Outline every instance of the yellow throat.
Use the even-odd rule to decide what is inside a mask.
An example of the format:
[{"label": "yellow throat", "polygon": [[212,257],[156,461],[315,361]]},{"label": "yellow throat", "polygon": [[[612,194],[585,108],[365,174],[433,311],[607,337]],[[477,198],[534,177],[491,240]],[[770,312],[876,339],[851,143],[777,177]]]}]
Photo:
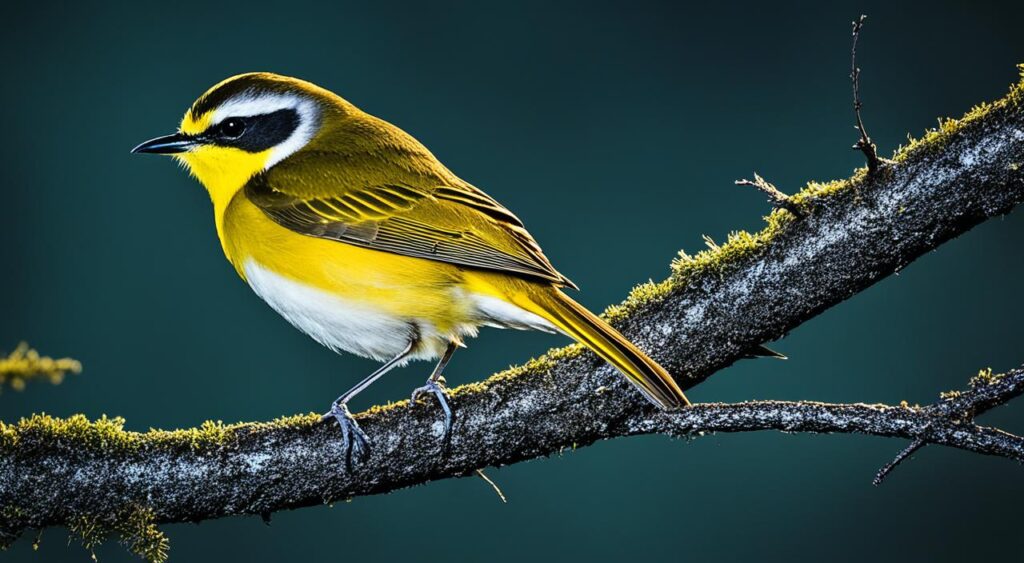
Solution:
[{"label": "yellow throat", "polygon": [[[237,148],[212,145],[204,145],[175,156],[206,189],[213,204],[217,233],[225,254],[231,259],[225,239],[224,228],[224,219],[227,208],[232,199],[248,180],[265,168],[272,150],[251,153]],[[209,127],[212,112],[208,112],[195,120],[187,111],[180,125],[181,132],[193,135],[201,133]]]}]

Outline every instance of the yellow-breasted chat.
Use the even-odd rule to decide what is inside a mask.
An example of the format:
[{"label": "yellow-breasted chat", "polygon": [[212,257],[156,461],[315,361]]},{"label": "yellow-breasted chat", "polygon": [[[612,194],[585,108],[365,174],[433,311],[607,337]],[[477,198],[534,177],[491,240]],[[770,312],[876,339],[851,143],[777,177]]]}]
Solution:
[{"label": "yellow-breasted chat", "polygon": [[651,401],[666,410],[689,404],[673,377],[614,329],[561,291],[576,286],[554,268],[518,217],[484,192],[457,177],[416,140],[396,126],[365,113],[337,95],[305,81],[268,73],[247,73],[230,78],[209,89],[187,110],[177,133],[153,139],[136,147],[132,152],[174,155],[206,187],[213,202],[217,232],[226,257],[254,291],[294,326],[327,347],[382,361],[382,366],[334,401],[325,418],[338,421],[349,457],[366,453],[369,441],[348,410],[348,401],[391,369],[414,359],[438,360],[430,378],[411,395],[433,394],[444,409],[446,434],[451,426],[451,414],[441,376],[454,351],[483,326],[561,332],[585,345],[622,372]]}]

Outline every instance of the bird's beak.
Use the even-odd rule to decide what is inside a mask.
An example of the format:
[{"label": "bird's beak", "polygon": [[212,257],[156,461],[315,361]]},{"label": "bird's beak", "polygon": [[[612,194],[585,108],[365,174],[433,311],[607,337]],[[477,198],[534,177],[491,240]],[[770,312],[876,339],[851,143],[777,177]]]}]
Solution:
[{"label": "bird's beak", "polygon": [[168,135],[159,137],[146,141],[132,149],[130,153],[175,154],[185,152],[198,145],[198,139],[193,136],[186,135],[182,133]]}]

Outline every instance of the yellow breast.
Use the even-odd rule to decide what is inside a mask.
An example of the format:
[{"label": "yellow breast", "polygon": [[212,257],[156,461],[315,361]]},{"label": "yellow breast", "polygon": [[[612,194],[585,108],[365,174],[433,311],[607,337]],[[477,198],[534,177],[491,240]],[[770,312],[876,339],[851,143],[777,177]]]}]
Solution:
[{"label": "yellow breast", "polygon": [[396,356],[411,339],[422,343],[414,357],[436,358],[448,341],[474,335],[482,320],[477,317],[474,300],[466,295],[463,271],[453,265],[362,248],[335,241],[297,234],[275,223],[240,193],[225,209],[220,235],[226,255],[237,271],[262,298],[295,326],[328,347],[382,360]]},{"label": "yellow breast", "polygon": [[225,210],[221,235],[226,254],[241,276],[246,277],[245,264],[252,261],[285,277],[346,298],[353,299],[395,315],[421,317],[442,325],[458,319],[457,308],[452,302],[451,291],[462,283],[463,273],[453,265],[367,249],[335,241],[298,234],[274,222],[240,193]]},{"label": "yellow breast", "polygon": [[463,268],[452,264],[379,251],[296,233],[279,225],[246,198],[243,187],[255,170],[261,170],[268,153],[249,153],[209,146],[182,155],[192,172],[207,189],[213,203],[217,233],[226,257],[257,294],[291,323],[327,347],[385,361],[399,354],[411,339],[420,343],[412,358],[436,358],[451,341],[460,342],[465,336],[474,336],[481,325],[548,330],[553,328],[541,319],[507,304],[507,285],[522,283],[493,273]]}]

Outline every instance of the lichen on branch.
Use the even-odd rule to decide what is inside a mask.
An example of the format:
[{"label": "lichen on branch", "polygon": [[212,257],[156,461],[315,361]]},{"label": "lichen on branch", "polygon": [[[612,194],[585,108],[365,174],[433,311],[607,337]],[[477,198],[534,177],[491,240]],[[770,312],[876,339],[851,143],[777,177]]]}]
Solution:
[{"label": "lichen on branch", "polygon": [[27,343],[22,342],[6,357],[0,357],[0,392],[6,384],[16,391],[23,390],[27,381],[35,379],[44,379],[55,385],[60,384],[68,373],[76,374],[81,372],[81,364],[76,360],[69,358],[56,359],[40,355],[37,351],[29,347]]}]

